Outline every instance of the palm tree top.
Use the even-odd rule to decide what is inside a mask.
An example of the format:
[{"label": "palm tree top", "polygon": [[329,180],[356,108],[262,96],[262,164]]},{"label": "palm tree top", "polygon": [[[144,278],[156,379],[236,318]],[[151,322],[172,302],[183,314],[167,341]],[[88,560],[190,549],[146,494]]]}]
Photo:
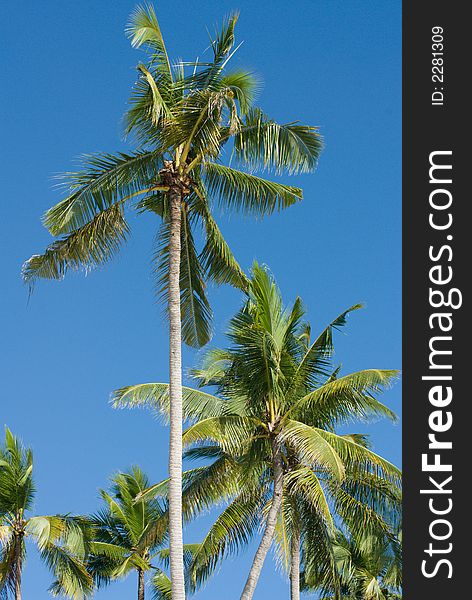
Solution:
[{"label": "palm tree top", "polygon": [[[295,174],[315,170],[322,147],[322,139],[316,127],[293,122],[280,125],[253,104],[258,83],[251,71],[229,69],[229,63],[234,53],[236,13],[226,19],[210,44],[211,57],[206,61],[173,61],[169,57],[154,9],[151,5],[136,7],[126,29],[132,45],[146,51],[144,63],[137,64],[138,76],[125,117],[125,132],[135,144],[135,150],[128,153],[103,153],[83,157],[83,169],[62,175],[66,197],[45,213],[43,221],[49,232],[58,238],[42,254],[32,256],[23,266],[23,278],[31,285],[39,278],[62,279],[68,270],[91,269],[108,261],[120,250],[131,232],[126,213],[130,209],[158,216],[162,222],[154,257],[158,294],[167,301],[170,227],[170,195],[177,192],[181,200],[182,220],[180,281],[184,340],[195,347],[204,344],[210,337],[211,310],[206,296],[205,280],[231,284],[244,289],[248,281],[224,239],[213,215],[214,207],[260,216],[291,206],[302,198],[302,189],[265,178],[263,172]],[[197,251],[194,230],[203,226],[204,246]]]},{"label": "palm tree top", "polygon": [[75,600],[81,600],[93,592],[93,581],[86,569],[85,564],[87,549],[87,525],[84,519],[67,515],[30,516],[35,494],[33,475],[33,455],[31,449],[27,448],[6,427],[4,444],[0,448],[0,598],[21,598],[21,580],[26,551],[25,540],[29,539],[35,543],[42,559],[56,579],[49,589],[55,595],[61,594]]},{"label": "palm tree top", "polygon": [[[198,386],[213,388],[214,394],[199,387],[183,389],[184,414],[194,423],[184,433],[185,457],[211,460],[211,464],[191,469],[184,474],[184,517],[192,518],[216,504],[227,504],[196,553],[193,585],[198,585],[209,576],[222,558],[242,547],[251,538],[267,511],[275,472],[274,451],[282,462],[284,498],[276,531],[277,542],[285,553],[293,516],[292,499],[297,498],[297,509],[316,516],[318,541],[327,552],[326,533],[334,528],[335,519],[344,519],[351,513],[357,515],[358,527],[385,532],[390,519],[397,518],[400,504],[399,493],[401,474],[398,468],[371,450],[365,436],[358,434],[340,435],[335,432],[336,426],[347,422],[385,417],[395,419],[395,414],[376,397],[394,381],[398,374],[395,370],[370,369],[342,376],[333,361],[333,332],[345,326],[349,314],[359,309],[360,305],[353,305],[333,320],[317,337],[311,338],[310,328],[304,321],[304,308],[299,298],[287,307],[269,270],[255,262],[242,307],[230,322],[228,330],[229,347],[211,349],[204,355],[201,367],[191,373]],[[112,398],[116,407],[151,406],[165,415],[170,410],[167,384],[142,384],[119,389]],[[166,481],[145,491],[144,496],[166,495]]]}]

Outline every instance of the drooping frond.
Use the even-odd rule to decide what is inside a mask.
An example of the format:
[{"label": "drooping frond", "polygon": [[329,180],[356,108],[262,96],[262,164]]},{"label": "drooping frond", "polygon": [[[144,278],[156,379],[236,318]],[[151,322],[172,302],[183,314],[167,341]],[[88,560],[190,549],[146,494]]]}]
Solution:
[{"label": "drooping frond", "polygon": [[195,189],[197,200],[191,205],[199,214],[203,222],[205,230],[205,244],[199,256],[200,262],[208,278],[218,284],[228,283],[240,289],[246,289],[248,285],[248,279],[240,267],[227,243],[224,238],[216,222],[211,213],[206,196],[206,192],[203,188],[202,181]]},{"label": "drooping frond", "polygon": [[253,417],[229,416],[208,418],[198,422],[187,429],[183,435],[183,440],[184,446],[212,441],[216,442],[221,446],[223,450],[229,454],[235,453],[240,454],[244,453],[244,449],[251,440],[258,428],[264,426],[262,421]]},{"label": "drooping frond", "polygon": [[126,32],[131,41],[131,45],[134,47],[146,46],[151,52],[151,60],[153,64],[157,64],[159,68],[159,73],[162,77],[167,85],[170,85],[172,81],[172,71],[170,62],[155,11],[150,3],[145,5],[137,6],[132,13],[126,28]]},{"label": "drooping frond", "polygon": [[82,227],[88,223],[101,212],[109,208],[119,201],[123,201],[147,191],[159,182],[159,170],[162,165],[162,153],[159,149],[150,152],[140,151],[130,154],[121,153],[114,155],[107,153],[84,156],[83,161],[83,170],[76,172],[65,173],[59,177],[71,192],[69,196],[48,210],[44,217],[44,224],[53,236],[57,236],[72,232]]},{"label": "drooping frond", "polygon": [[323,146],[322,137],[318,132],[318,128],[304,125],[297,123],[279,124],[268,117],[259,109],[254,108],[247,114],[241,127],[235,137],[234,154],[239,164],[244,165],[253,170],[259,169],[281,173],[285,171],[293,174],[313,171],[316,167]]},{"label": "drooping frond", "polygon": [[182,496],[183,512],[185,520],[191,520],[228,500],[239,492],[243,483],[240,479],[240,470],[234,459],[224,454],[208,466],[200,467],[184,472],[183,479],[183,491]]},{"label": "drooping frond", "polygon": [[[94,588],[93,578],[86,568],[87,549],[86,536],[86,526],[81,520],[68,517],[42,517],[31,519],[29,523],[29,533],[35,537],[37,541],[41,557],[56,579],[51,586],[50,591],[54,596],[61,595],[74,600],[81,600],[92,595]],[[31,523],[36,519],[36,523]]]},{"label": "drooping frond", "polygon": [[204,177],[208,191],[210,197],[216,200],[219,205],[237,211],[258,216],[263,216],[271,214],[276,210],[284,209],[302,200],[302,189],[271,181],[219,164],[207,162],[204,166]]},{"label": "drooping frond", "polygon": [[357,419],[366,421],[373,418],[386,417],[396,421],[396,415],[387,407],[378,401],[375,396],[390,386],[393,381],[398,377],[398,370],[386,370],[370,369],[349,374],[339,378],[329,380],[328,382],[294,402],[289,411],[290,415],[294,417],[302,415],[304,419],[314,425],[331,427],[337,423]]},{"label": "drooping frond", "polygon": [[[206,344],[211,336],[211,323],[212,313],[206,295],[203,269],[199,260],[190,226],[187,212],[182,210],[181,245],[180,278],[182,333],[183,339],[189,346],[200,347]],[[158,245],[155,255],[155,270],[157,278],[158,295],[168,308],[169,278],[170,224],[166,221],[161,227],[158,240]]]},{"label": "drooping frond", "polygon": [[260,513],[266,496],[259,492],[251,496],[243,493],[232,501],[216,520],[205,537],[195,555],[190,570],[192,588],[197,589],[205,582],[218,566],[223,558],[235,553],[249,542],[260,526]]},{"label": "drooping frond", "polygon": [[154,568],[154,573],[150,582],[151,588],[151,596],[152,600],[171,600],[172,598],[171,581],[167,575],[159,568]]},{"label": "drooping frond", "polygon": [[354,469],[356,473],[373,473],[380,477],[397,485],[401,485],[401,470],[397,467],[373,451],[358,443],[348,436],[344,436],[313,427],[311,429],[317,432],[336,452],[344,464],[347,470]]},{"label": "drooping frond", "polygon": [[126,240],[129,233],[129,228],[123,213],[123,208],[121,204],[116,204],[100,212],[90,221],[82,227],[55,241],[48,247],[42,255],[33,255],[23,266],[22,274],[24,281],[31,285],[38,279],[50,279],[61,280],[68,270],[77,270],[81,269],[88,271],[109,261],[117,254]]},{"label": "drooping frond", "polygon": [[[167,419],[169,412],[169,385],[161,383],[148,383],[120,388],[113,393],[111,401],[115,408],[124,408],[147,407],[151,408],[157,411]],[[218,416],[224,413],[225,405],[223,401],[217,397],[205,392],[187,387],[182,387],[183,403],[183,413],[185,418],[190,420],[205,418],[211,416]]]},{"label": "drooping frond", "polygon": [[322,485],[320,481],[311,468],[300,465],[293,469],[285,476],[284,483],[287,493],[294,496],[298,494],[302,495],[307,503],[311,506],[312,510],[324,521],[329,530],[333,530],[334,526],[334,522],[329,503]]},{"label": "drooping frond", "polygon": [[[16,547],[17,541],[13,535],[13,531],[11,527],[7,528],[3,526],[1,528],[0,541],[0,600],[7,600],[12,597],[13,597],[15,585],[15,569],[14,567],[16,555]],[[24,544],[23,542],[21,552],[22,556],[24,556]]]},{"label": "drooping frond", "polygon": [[320,469],[327,469],[329,473],[342,482],[345,475],[345,467],[342,459],[333,444],[331,443],[332,439],[328,439],[322,434],[321,430],[308,426],[303,423],[291,420],[287,420],[279,435],[282,441],[290,446],[297,455],[302,464],[308,465]]}]

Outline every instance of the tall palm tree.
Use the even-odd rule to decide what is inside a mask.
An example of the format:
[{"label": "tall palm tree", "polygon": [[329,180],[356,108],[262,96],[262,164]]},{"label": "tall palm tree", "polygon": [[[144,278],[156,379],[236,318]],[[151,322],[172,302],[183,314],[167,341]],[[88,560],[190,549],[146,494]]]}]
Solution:
[{"label": "tall palm tree", "polygon": [[[345,324],[347,314],[360,306],[353,306],[338,317],[311,343],[308,325],[301,323],[304,311],[299,298],[290,309],[285,309],[280,292],[268,271],[255,264],[247,290],[248,298],[243,307],[231,321],[228,334],[232,345],[228,349],[208,351],[202,368],[192,372],[200,386],[214,386],[218,394],[213,395],[198,389],[184,388],[184,414],[197,422],[184,432],[184,444],[190,448],[185,455],[215,459],[211,465],[188,472],[184,479],[184,507],[189,516],[200,512],[219,502],[230,502],[218,519],[196,553],[194,564],[197,579],[205,579],[223,556],[245,544],[260,524],[263,514],[264,531],[240,599],[248,600],[252,597],[267,553],[276,535],[286,491],[286,516],[290,518],[289,504],[298,497],[314,509],[324,524],[333,527],[329,504],[334,502],[338,516],[353,510],[363,517],[371,513],[378,502],[382,503],[382,487],[398,488],[400,477],[398,469],[369,449],[360,435],[341,436],[333,432],[336,424],[350,420],[384,416],[394,419],[394,414],[374,397],[397,376],[397,371],[372,369],[339,376],[339,369],[332,369],[330,358],[333,350],[332,332]],[[150,404],[167,415],[170,395],[167,384],[144,384],[120,389],[115,394],[115,406],[131,406]],[[299,543],[295,541],[292,554],[293,584],[297,586]],[[162,483],[148,489],[149,495],[163,491]],[[360,500],[355,493],[356,488],[366,497]]]},{"label": "tall palm tree", "polygon": [[33,454],[6,428],[4,444],[0,448],[0,598],[5,599],[13,597],[17,600],[21,600],[23,566],[26,554],[26,539],[36,543],[42,560],[53,573],[55,580],[50,589],[53,594],[62,594],[69,598],[78,599],[84,598],[93,592],[93,582],[84,565],[87,553],[86,532],[86,525],[81,519],[63,515],[43,516],[29,516],[35,496],[35,489],[33,479]]},{"label": "tall palm tree", "polygon": [[[113,477],[110,493],[103,490],[100,493],[105,505],[104,509],[89,518],[92,540],[90,544],[90,556],[88,562],[88,567],[99,587],[118,579],[125,578],[132,572],[137,573],[137,600],[145,600],[145,583],[146,573],[152,573],[151,582],[154,598],[170,598],[170,581],[164,571],[155,564],[167,565],[169,552],[165,543],[167,539],[168,513],[165,506],[152,499],[137,499],[138,495],[149,487],[149,480],[140,468],[135,466],[129,472],[119,473]],[[191,556],[193,546],[185,546],[186,557]]]},{"label": "tall palm tree", "polygon": [[[130,233],[124,210],[129,207],[158,216],[162,221],[155,256],[155,267],[159,291],[167,306],[169,318],[170,443],[169,459],[170,560],[174,600],[184,600],[181,506],[182,405],[181,338],[190,345],[201,346],[209,340],[211,310],[205,292],[205,279],[245,288],[247,281],[223,237],[212,214],[213,205],[262,216],[300,201],[303,190],[253,174],[256,170],[291,174],[314,171],[322,144],[316,128],[295,123],[278,124],[252,105],[257,83],[250,72],[239,70],[228,71],[227,66],[233,54],[236,14],[227,19],[211,43],[212,56],[206,61],[171,63],[153,7],[137,7],[131,18],[128,31],[133,46],[147,49],[147,64],[138,64],[139,77],[131,98],[131,107],[126,116],[126,130],[137,142],[137,149],[129,154],[102,154],[86,157],[83,171],[65,174],[68,196],[45,214],[44,223],[53,236],[59,236],[42,255],[34,255],[23,265],[24,280],[33,283],[37,278],[61,279],[69,269],[89,269],[106,262],[116,254]],[[200,223],[203,227],[205,244],[199,253],[192,232]],[[225,148],[235,164],[250,172],[222,164]]]},{"label": "tall palm tree", "polygon": [[[336,572],[341,584],[341,600],[402,600],[402,582],[401,532],[396,535],[373,535],[368,532],[354,534],[347,529],[348,533],[337,530],[332,541],[334,561],[336,566]],[[321,600],[333,600],[334,582],[333,571],[319,569],[323,564],[312,560],[310,542],[304,550],[307,556],[307,562],[302,577],[304,591],[319,591]]]}]

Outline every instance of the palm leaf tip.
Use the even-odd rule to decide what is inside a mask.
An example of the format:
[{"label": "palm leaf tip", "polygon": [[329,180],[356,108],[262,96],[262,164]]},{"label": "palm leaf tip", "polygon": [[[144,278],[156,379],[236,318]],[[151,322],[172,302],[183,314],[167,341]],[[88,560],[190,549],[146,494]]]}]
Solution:
[{"label": "palm leaf tip", "polygon": [[125,29],[125,33],[130,40],[132,47],[139,47],[146,43],[154,40],[162,43],[163,40],[154,7],[151,3],[146,3],[135,7],[131,14],[127,25]]}]

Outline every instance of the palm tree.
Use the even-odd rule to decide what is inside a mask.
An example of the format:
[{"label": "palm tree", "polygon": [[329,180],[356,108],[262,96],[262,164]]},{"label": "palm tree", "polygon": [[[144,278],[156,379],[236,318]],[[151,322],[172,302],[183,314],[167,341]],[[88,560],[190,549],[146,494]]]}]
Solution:
[{"label": "palm tree", "polygon": [[[395,535],[374,535],[365,532],[354,534],[348,530],[347,534],[340,530],[336,531],[332,543],[336,572],[341,584],[342,600],[401,600],[402,580],[401,531]],[[315,563],[311,557],[311,548],[309,544],[305,550],[307,561],[302,577],[304,591],[320,591],[322,600],[332,600],[335,583],[332,571],[319,569],[323,563]]]},{"label": "palm tree", "polygon": [[[255,264],[249,284],[247,301],[230,323],[228,335],[232,344],[229,349],[208,351],[202,368],[192,373],[200,386],[213,386],[218,394],[213,395],[198,389],[183,388],[184,415],[198,421],[186,430],[183,437],[187,457],[214,458],[211,465],[190,471],[184,477],[184,506],[187,516],[193,516],[219,502],[229,502],[197,551],[193,561],[196,583],[206,578],[224,556],[244,545],[257,529],[263,514],[264,530],[241,599],[248,600],[252,597],[267,553],[280,527],[281,509],[285,511],[282,526],[292,521],[290,504],[299,497],[315,511],[325,530],[334,527],[329,505],[333,502],[339,517],[357,510],[360,519],[372,515],[377,504],[391,506],[382,490],[398,488],[400,477],[398,469],[369,449],[361,435],[336,435],[334,428],[339,422],[383,416],[394,418],[394,414],[374,397],[397,376],[397,371],[372,369],[339,376],[339,368],[333,370],[330,359],[333,349],[333,331],[344,325],[348,314],[360,306],[355,305],[340,315],[311,343],[309,325],[301,323],[304,311],[299,298],[290,309],[285,309],[280,292],[268,271]],[[169,406],[169,390],[167,384],[143,384],[117,390],[114,398],[116,406],[151,405],[167,415]],[[286,529],[285,540],[294,533],[291,556],[292,584],[296,596],[301,531]],[[163,493],[163,483],[149,489],[148,494]]]},{"label": "palm tree", "polygon": [[23,566],[26,554],[26,540],[30,540],[37,545],[42,560],[53,573],[55,580],[50,589],[53,594],[62,594],[69,598],[80,599],[93,593],[93,582],[84,565],[86,557],[86,526],[82,519],[63,515],[43,516],[27,516],[33,505],[35,494],[33,478],[33,455],[30,449],[26,449],[7,427],[4,444],[0,448],[0,598],[6,599],[12,596],[17,600],[21,600]]},{"label": "palm tree", "polygon": [[[174,600],[184,600],[181,512],[182,401],[181,338],[192,346],[201,346],[209,340],[211,311],[205,292],[205,280],[231,284],[244,289],[247,281],[218,228],[211,210],[213,204],[261,217],[300,201],[303,190],[253,174],[257,170],[291,174],[314,171],[322,144],[316,128],[295,123],[278,124],[252,105],[257,83],[250,72],[239,70],[227,71],[227,65],[233,54],[236,14],[227,19],[211,43],[212,57],[207,61],[171,64],[153,7],[137,7],[131,18],[128,31],[133,46],[148,49],[147,64],[138,64],[139,77],[131,98],[131,106],[126,116],[126,131],[137,140],[137,149],[133,153],[103,154],[86,157],[83,171],[66,174],[64,179],[69,188],[67,197],[45,213],[44,224],[57,239],[40,255],[34,255],[24,265],[23,276],[31,285],[37,278],[62,279],[69,269],[90,269],[108,261],[118,252],[130,233],[124,210],[129,207],[158,216],[162,222],[155,254],[155,267],[159,291],[167,306],[169,318],[170,444],[169,457],[170,564]],[[205,242],[200,253],[196,248],[193,231],[200,223],[203,227]],[[226,147],[235,164],[250,172],[222,164]]]},{"label": "palm tree", "polygon": [[[127,577],[132,571],[137,573],[138,600],[145,600],[145,577],[148,572],[152,573],[151,582],[155,599],[162,598],[170,598],[170,581],[164,571],[156,566],[156,562],[166,566],[168,561],[169,552],[164,543],[167,537],[168,515],[165,507],[156,500],[150,499],[135,499],[138,495],[149,487],[149,480],[139,467],[134,466],[129,472],[117,474],[113,477],[110,494],[102,489],[100,493],[106,508],[89,518],[92,538],[90,545],[91,554],[88,563],[89,570],[93,575],[98,587],[105,585],[115,580]],[[187,560],[194,548],[189,545],[184,547]]]}]

